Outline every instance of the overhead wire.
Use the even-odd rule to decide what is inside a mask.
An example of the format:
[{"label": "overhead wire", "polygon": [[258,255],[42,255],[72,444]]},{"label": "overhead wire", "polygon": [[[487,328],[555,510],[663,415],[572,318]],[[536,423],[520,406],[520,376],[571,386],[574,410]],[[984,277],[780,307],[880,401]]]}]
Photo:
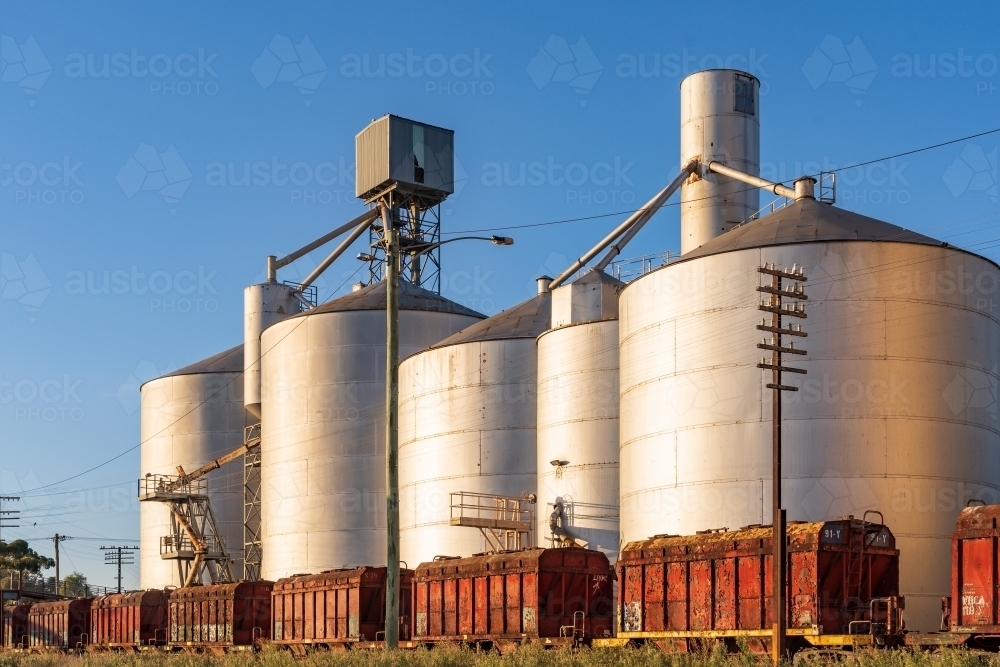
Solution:
[{"label": "overhead wire", "polygon": [[[172,422],[148,438],[118,454],[88,469],[58,481],[29,490],[34,493],[57,486],[90,473],[119,459],[142,446],[142,444],[159,435],[226,389],[230,385],[242,376],[243,372],[239,372],[235,378]],[[890,155],[829,170],[834,173],[900,157],[930,150],[999,132],[1000,127],[954,139]],[[520,225],[463,230],[441,234],[450,235],[474,232],[530,228],[584,221],[633,213],[634,210],[611,213]],[[360,271],[360,267],[338,287],[324,303],[337,296],[337,292]],[[282,339],[282,340],[293,332],[302,322],[298,322]],[[679,206],[678,202],[663,206]],[[747,187],[747,191],[757,189]],[[262,356],[268,352],[264,351]]]}]

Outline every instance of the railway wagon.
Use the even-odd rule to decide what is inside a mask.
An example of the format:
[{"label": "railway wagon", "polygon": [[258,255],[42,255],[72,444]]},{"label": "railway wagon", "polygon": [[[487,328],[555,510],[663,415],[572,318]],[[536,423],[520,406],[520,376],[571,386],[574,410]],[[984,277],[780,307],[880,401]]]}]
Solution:
[{"label": "railway wagon", "polygon": [[935,646],[961,646],[981,650],[1000,651],[1000,615],[998,593],[1000,585],[1000,505],[980,505],[964,508],[956,520],[956,529],[952,536],[951,579],[951,595],[942,598],[941,633],[911,633],[906,636],[907,645],[925,648]]},{"label": "railway wagon", "polygon": [[167,639],[167,603],[170,591],[153,589],[143,591],[137,591],[104,595],[95,598],[91,607],[91,632],[90,649],[135,650],[143,646],[163,646]]},{"label": "railway wagon", "polygon": [[220,654],[233,650],[252,649],[259,640],[269,639],[271,624],[271,596],[273,581],[240,582],[192,586],[173,590],[168,599],[168,632],[166,644],[170,649],[196,653]]},{"label": "railway wagon", "polygon": [[31,604],[27,617],[28,643],[30,650],[56,649],[67,650],[82,649],[88,644],[91,636],[90,621],[90,611],[93,598],[79,598],[73,599]]},{"label": "railway wagon", "polygon": [[[360,646],[384,640],[386,573],[386,567],[357,567],[327,571],[312,575],[298,575],[278,580],[272,591],[272,610],[273,620],[272,643],[288,648],[297,654],[303,654],[310,648],[344,648]],[[409,639],[411,615],[410,611],[413,570],[401,569],[399,599],[400,621],[399,636],[401,640]]]},{"label": "railway wagon", "polygon": [[414,628],[411,644],[453,642],[492,645],[498,648],[525,642],[538,642],[548,645],[574,645],[613,634],[613,612],[612,581],[615,575],[606,556],[600,552],[576,547],[543,549],[537,548],[463,558],[445,558],[422,564],[416,568],[413,581]]},{"label": "railway wagon", "polygon": [[0,640],[4,648],[28,648],[28,614],[31,604],[17,604],[4,607],[2,611],[2,634]]},{"label": "railway wagon", "polygon": [[[772,527],[755,525],[736,530],[704,531],[692,536],[663,535],[625,545],[618,562],[619,590],[619,627],[613,644],[650,641],[666,649],[686,652],[710,642],[722,642],[734,649],[741,640],[754,652],[769,651],[772,632]],[[786,599],[788,646],[793,651],[816,646],[831,650],[845,650],[861,645],[889,645],[901,643],[903,599],[898,596],[899,555],[892,532],[880,522],[848,518],[815,523],[789,522],[787,530]]]}]

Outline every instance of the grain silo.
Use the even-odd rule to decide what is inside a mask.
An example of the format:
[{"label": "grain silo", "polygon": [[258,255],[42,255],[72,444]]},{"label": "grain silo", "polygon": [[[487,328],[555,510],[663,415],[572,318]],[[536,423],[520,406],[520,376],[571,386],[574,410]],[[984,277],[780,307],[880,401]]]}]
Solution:
[{"label": "grain silo", "polygon": [[619,549],[618,292],[625,284],[599,270],[591,270],[575,281],[552,290],[552,329],[538,337],[537,468],[537,543],[542,546],[586,542],[589,548],[604,551],[614,563]]},{"label": "grain silo", "polygon": [[[140,427],[141,431],[140,468],[143,474],[175,476],[179,465],[189,472],[234,449],[243,442],[244,415],[243,392],[243,346],[241,345],[146,383],[141,386]],[[207,474],[205,481],[213,510],[231,559],[234,576],[241,577],[243,544],[243,480],[241,468],[230,466]],[[140,587],[144,589],[182,585],[177,562],[160,558],[160,539],[172,535],[170,508],[165,502],[142,502],[140,506]]]},{"label": "grain silo", "polygon": [[551,296],[547,289],[550,277],[539,278],[539,295],[476,324],[400,364],[400,497],[401,559],[412,566],[440,555],[467,556],[489,549],[485,536],[473,527],[451,525],[451,493],[468,492],[468,505],[492,501],[475,496],[526,497],[536,492],[536,426],[537,336],[549,328]]},{"label": "grain silo", "polygon": [[[262,420],[262,515],[263,579],[275,580],[296,573],[312,573],[353,565],[386,565],[385,435],[386,289],[382,281],[285,320],[266,328],[261,336]],[[401,279],[399,286],[400,358],[417,353],[478,321],[484,316]]]},{"label": "grain silo", "polygon": [[878,509],[896,536],[901,553],[901,593],[905,595],[908,627],[928,630],[938,627],[941,596],[948,593],[949,537],[960,509],[974,496],[995,502],[1000,485],[1000,436],[996,424],[996,387],[1000,353],[1000,309],[996,302],[998,267],[987,259],[902,228],[816,201],[804,193],[790,205],[709,241],[674,262],[627,285],[620,296],[621,474],[621,531],[626,542],[664,533],[691,534],[698,530],[771,522],[771,439],[769,373],[759,369],[758,266],[803,267],[809,299],[803,346],[809,353],[795,365],[807,369],[806,376],[785,376],[801,390],[784,396],[784,503],[790,520],[820,520]]},{"label": "grain silo", "polygon": [[[759,173],[760,152],[759,81],[749,73],[728,69],[714,69],[694,73],[682,80],[680,87],[680,165],[689,165],[693,160],[705,166],[717,162],[755,176]],[[681,188],[681,252],[685,253],[729,230],[759,210],[759,190],[705,168],[701,168]]]}]

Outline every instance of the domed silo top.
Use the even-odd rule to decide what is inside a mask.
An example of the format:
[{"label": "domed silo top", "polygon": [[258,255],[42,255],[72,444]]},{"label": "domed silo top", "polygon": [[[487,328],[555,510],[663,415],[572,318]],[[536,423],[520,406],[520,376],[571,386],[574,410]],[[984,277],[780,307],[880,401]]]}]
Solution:
[{"label": "domed silo top", "polygon": [[243,343],[234,347],[179,369],[152,379],[159,379],[170,377],[211,373],[240,373],[244,370]]},{"label": "domed silo top", "polygon": [[470,326],[431,347],[431,350],[457,344],[480,341],[522,338],[535,338],[550,328],[551,316],[551,293],[546,292],[537,295],[515,306]]},{"label": "domed silo top", "polygon": [[750,223],[737,227],[683,255],[675,262],[667,266],[688,260],[727,252],[753,248],[811,242],[852,241],[878,241],[943,246],[943,242],[896,225],[852,212],[810,199],[804,198]]},{"label": "domed silo top", "polygon": [[[399,283],[399,310],[436,312],[468,316],[483,319],[485,315],[401,279]],[[386,310],[386,282],[380,281],[291,317],[289,319],[326,313],[355,311]]]}]

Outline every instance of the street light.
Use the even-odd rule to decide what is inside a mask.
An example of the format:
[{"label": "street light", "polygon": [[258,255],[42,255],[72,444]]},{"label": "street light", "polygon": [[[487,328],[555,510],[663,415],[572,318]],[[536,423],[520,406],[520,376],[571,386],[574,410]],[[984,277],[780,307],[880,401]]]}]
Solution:
[{"label": "street light", "polygon": [[[494,235],[489,237],[469,236],[455,238],[433,243],[414,243],[401,247],[401,251],[414,256],[426,253],[448,243],[464,240],[484,240],[500,246],[509,246],[514,244],[514,238]],[[369,253],[358,253],[357,260],[364,262],[371,262],[375,259],[373,255]]]},{"label": "street light", "polygon": [[[386,455],[387,553],[385,634],[387,650],[398,648],[399,612],[399,493],[398,470],[398,388],[399,342],[398,322],[399,314],[398,294],[401,254],[406,253],[415,257],[447,243],[463,240],[486,240],[496,245],[507,246],[514,244],[513,238],[499,236],[483,237],[467,236],[430,243],[411,243],[401,248],[399,235],[395,227],[391,209],[386,203],[380,202],[380,213],[383,223],[386,266],[385,271],[387,307],[386,420]],[[363,261],[370,261],[370,256],[363,254],[357,257]]]}]

